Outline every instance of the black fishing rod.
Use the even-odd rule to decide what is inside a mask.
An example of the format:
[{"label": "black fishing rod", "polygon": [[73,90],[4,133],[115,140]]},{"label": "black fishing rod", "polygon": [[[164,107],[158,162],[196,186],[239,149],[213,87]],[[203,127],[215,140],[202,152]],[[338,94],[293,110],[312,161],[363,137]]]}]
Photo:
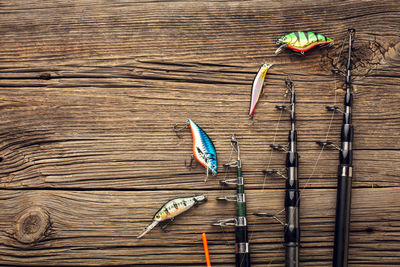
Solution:
[{"label": "black fishing rod", "polygon": [[335,233],[334,238],[333,267],[346,267],[348,259],[348,252],[349,238],[351,201],[353,158],[352,144],[353,140],[352,109],[352,103],[353,101],[351,75],[352,63],[351,59],[352,47],[355,31],[354,29],[348,29],[348,55],[345,80],[346,88],[346,93],[344,99],[343,123],[341,130],[341,148],[339,154],[338,181],[337,191],[336,214]]},{"label": "black fishing rod", "polygon": [[299,210],[300,202],[298,178],[298,164],[297,141],[297,133],[295,127],[296,118],[295,117],[295,93],[294,86],[291,80],[287,79],[286,82],[288,88],[291,92],[290,101],[291,110],[290,108],[291,131],[290,129],[288,138],[289,146],[286,157],[286,169],[287,175],[286,184],[285,207],[286,213],[285,236],[284,234],[286,251],[286,267],[298,267],[299,265],[300,232],[299,221]]},{"label": "black fishing rod", "polygon": [[226,185],[233,184],[237,185],[237,192],[236,196],[217,197],[217,200],[236,201],[237,205],[237,214],[236,218],[226,219],[221,220],[211,225],[224,227],[225,226],[235,226],[236,246],[236,267],[247,267],[251,266],[250,261],[249,245],[248,236],[247,220],[246,215],[246,200],[244,190],[244,180],[242,176],[241,160],[240,155],[240,150],[238,142],[233,134],[231,140],[232,146],[237,153],[237,161],[230,163],[224,164],[225,167],[237,167],[237,179],[228,179],[220,181],[221,184]]},{"label": "black fishing rod", "polygon": [[[326,147],[333,147],[339,150],[338,182],[337,186],[336,215],[333,254],[333,267],[347,267],[348,263],[348,255],[349,235],[350,225],[351,203],[352,180],[353,166],[353,150],[352,146],[353,140],[352,109],[352,104],[353,100],[351,74],[352,64],[351,55],[355,32],[355,29],[348,29],[348,55],[345,76],[345,82],[346,92],[344,98],[344,109],[342,112],[338,106],[326,106],[327,110],[333,112],[337,110],[343,113],[343,121],[341,129],[341,145],[340,147],[328,141],[320,141],[316,142],[321,146]],[[342,71],[335,69],[335,73],[343,73]]]},{"label": "black fishing rod", "polygon": [[[296,120],[295,111],[295,102],[296,104],[294,85],[292,81],[288,78],[285,82],[286,82],[287,91],[285,95],[290,91],[290,114],[291,128],[288,137],[288,149],[283,148],[281,145],[272,144],[270,145],[272,149],[280,151],[286,151],[286,176],[275,170],[265,170],[264,174],[269,175],[278,174],[286,179],[285,207],[286,215],[286,223],[282,223],[284,227],[285,257],[285,267],[299,267],[300,233],[299,212],[300,204],[300,199],[298,177],[298,164],[297,141],[297,134],[295,124]],[[264,213],[256,213],[255,215],[262,217],[274,217],[280,222],[281,222],[276,216],[272,216]],[[278,110],[282,110],[286,109],[286,106],[282,105],[275,106]]]}]

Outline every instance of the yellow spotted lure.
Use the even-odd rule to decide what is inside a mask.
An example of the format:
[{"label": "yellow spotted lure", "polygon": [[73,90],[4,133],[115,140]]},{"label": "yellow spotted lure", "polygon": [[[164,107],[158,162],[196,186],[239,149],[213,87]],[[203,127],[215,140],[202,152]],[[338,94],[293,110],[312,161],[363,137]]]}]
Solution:
[{"label": "yellow spotted lure", "polygon": [[309,32],[301,31],[297,31],[285,35],[278,39],[277,44],[281,46],[275,51],[275,54],[279,54],[284,48],[288,48],[294,51],[298,52],[302,54],[307,51],[317,46],[333,46],[334,40],[321,34],[316,33],[308,31]]},{"label": "yellow spotted lure", "polygon": [[202,194],[203,195],[192,196],[194,197],[176,198],[171,200],[166,203],[157,211],[153,217],[153,222],[148,225],[137,237],[139,239],[141,238],[155,227],[161,222],[170,221],[180,214],[181,214],[196,205],[204,202],[207,200],[206,195]]}]

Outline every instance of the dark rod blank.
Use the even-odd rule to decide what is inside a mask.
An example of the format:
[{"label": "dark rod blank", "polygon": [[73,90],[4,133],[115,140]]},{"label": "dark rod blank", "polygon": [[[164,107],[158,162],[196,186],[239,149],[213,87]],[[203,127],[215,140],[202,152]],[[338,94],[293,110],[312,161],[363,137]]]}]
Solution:
[{"label": "dark rod blank", "polygon": [[286,221],[284,233],[285,247],[285,267],[298,267],[299,265],[300,230],[299,223],[299,207],[300,201],[298,179],[298,164],[297,141],[297,133],[295,127],[295,92],[293,84],[288,78],[286,82],[288,88],[291,92],[290,99],[290,111],[291,129],[289,132],[288,140],[289,146],[286,157],[286,170],[287,174],[286,185],[285,203],[286,217]]},{"label": "dark rod blank", "polygon": [[346,92],[344,100],[344,109],[343,122],[341,132],[341,147],[339,155],[338,180],[337,194],[336,211],[336,217],[334,241],[333,262],[333,267],[347,267],[348,263],[348,252],[349,238],[350,218],[352,179],[352,163],[353,159],[352,148],[353,136],[352,113],[352,104],[353,96],[351,92],[352,87],[351,80],[351,73],[352,63],[351,59],[352,45],[355,29],[349,29],[349,34],[348,57],[346,71]]}]

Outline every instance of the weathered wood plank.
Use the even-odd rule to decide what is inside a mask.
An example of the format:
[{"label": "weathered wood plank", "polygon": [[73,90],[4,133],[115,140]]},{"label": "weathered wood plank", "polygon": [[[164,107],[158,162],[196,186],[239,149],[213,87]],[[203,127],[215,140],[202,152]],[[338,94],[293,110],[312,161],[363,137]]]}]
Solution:
[{"label": "weathered wood plank", "polygon": [[[87,58],[148,58],[207,58],[222,61],[227,59],[262,58],[266,55],[272,55],[275,48],[275,39],[270,36],[293,30],[307,28],[329,33],[338,40],[343,36],[343,29],[356,25],[362,39],[370,39],[372,34],[383,38],[398,37],[397,29],[399,7],[395,1],[360,1],[333,2],[324,0],[316,4],[308,1],[296,6],[290,1],[283,3],[259,1],[231,1],[183,2],[143,1],[110,3],[102,1],[84,1],[79,3],[60,1],[43,2],[35,1],[18,1],[18,3],[2,3],[2,32],[5,46],[0,57],[5,61],[38,61],[46,59],[57,62]],[[381,31],[384,24],[386,31]],[[10,53],[17,57],[10,57]]]},{"label": "weathered wood plank", "polygon": [[[173,188],[178,185],[186,188],[215,187],[216,183],[206,185],[202,183],[203,169],[188,171],[183,164],[191,155],[191,140],[189,132],[183,133],[181,139],[177,138],[171,129],[174,124],[184,122],[188,116],[197,121],[209,134],[215,142],[220,162],[228,161],[230,153],[229,134],[235,132],[240,138],[243,151],[244,167],[251,186],[259,186],[263,179],[261,171],[271,159],[271,167],[282,168],[284,155],[276,153],[271,154],[268,144],[275,142],[284,144],[287,138],[288,116],[274,110],[274,105],[287,102],[282,96],[282,75],[269,79],[266,91],[267,97],[260,102],[254,124],[247,119],[248,97],[251,78],[254,74],[249,71],[240,83],[244,83],[233,90],[228,79],[223,79],[227,84],[218,85],[218,93],[209,94],[205,85],[199,82],[181,84],[163,79],[151,81],[148,89],[112,88],[118,84],[129,84],[129,78],[107,78],[95,79],[99,85],[112,81],[110,88],[100,88],[95,85],[85,89],[69,83],[89,83],[90,78],[64,78],[58,79],[68,84],[66,88],[55,88],[59,81],[43,81],[52,83],[49,89],[5,89],[2,116],[2,180],[6,188],[17,188],[21,186],[40,187],[67,187],[150,188],[154,185]],[[364,79],[359,90],[354,104],[355,144],[355,161],[356,175],[355,186],[390,186],[399,182],[398,152],[400,147],[399,116],[393,110],[398,92],[389,89],[394,85],[382,83],[373,77]],[[315,159],[320,155],[320,148],[313,142],[325,139],[331,121],[329,139],[338,140],[341,124],[341,114],[334,117],[323,108],[334,101],[334,93],[326,94],[327,89],[323,86],[324,80],[334,86],[331,75],[322,76],[309,74],[313,83],[303,81],[301,75],[297,84],[298,90],[298,113],[299,150],[302,158],[301,172],[303,177],[324,178],[316,182],[315,186],[335,186],[334,178],[329,181],[325,178],[335,177],[338,153],[329,150],[321,154],[320,161],[314,171]],[[182,81],[190,80],[191,71],[180,74]],[[372,87],[368,84],[373,79],[382,86]],[[343,96],[339,91],[336,102],[340,105]],[[386,175],[375,175],[385,171],[391,178],[387,180]],[[365,155],[366,151],[375,155],[372,159]],[[147,80],[136,78],[135,82],[139,84]],[[380,112],[373,112],[372,107],[379,108]],[[275,187],[283,182],[266,185]],[[170,74],[172,81],[179,78]],[[203,67],[196,67],[198,73]],[[213,73],[206,68],[205,73]],[[184,178],[176,181],[176,176]]]},{"label": "weathered wood plank", "polygon": [[[400,128],[399,97],[400,57],[399,6],[397,1],[304,1],[300,4],[293,1],[191,1],[35,1],[0,2],[0,188],[0,255],[0,265],[108,264],[175,265],[204,266],[199,233],[207,230],[214,264],[227,267],[233,265],[233,237],[230,229],[225,234],[208,224],[222,217],[230,217],[235,213],[232,205],[220,206],[213,198],[222,193],[217,178],[211,178],[205,185],[203,168],[188,170],[183,164],[191,155],[191,137],[187,131],[179,140],[171,130],[173,124],[192,118],[210,134],[216,146],[220,164],[230,159],[229,134],[236,133],[241,143],[250,214],[256,211],[278,212],[283,206],[283,179],[264,178],[261,171],[267,167],[283,169],[284,154],[270,152],[268,145],[273,142],[284,144],[287,138],[288,117],[276,111],[273,106],[283,103],[283,79],[290,73],[296,84],[301,184],[304,188],[302,203],[302,266],[326,266],[330,264],[333,234],[337,157],[337,151],[321,151],[314,142],[325,139],[329,128],[329,139],[338,141],[342,115],[333,116],[323,108],[335,101],[335,88],[341,88],[342,80],[331,74],[332,65],[337,64],[341,41],[348,27],[356,27],[354,82],[354,189],[350,260],[352,266],[400,265],[398,203],[400,176]],[[207,191],[210,202],[178,219],[166,235],[156,230],[138,242],[134,237],[148,221],[154,209],[168,198]],[[282,225],[252,217],[250,226],[253,258],[256,266],[283,266]],[[286,52],[274,57],[276,37],[294,30],[310,30],[326,34],[336,40],[336,47],[328,50],[314,50],[302,58]],[[254,122],[248,121],[247,114],[251,83],[257,69],[265,61],[276,64],[268,74],[264,97],[258,105]],[[33,243],[20,243],[35,237],[36,217],[29,217],[25,230],[30,235],[16,236],[15,227],[18,217],[32,207],[41,207],[52,223],[44,226],[44,239]],[[341,106],[343,95],[338,89],[336,103]],[[222,172],[218,178],[234,175]]]},{"label": "weathered wood plank", "polygon": [[[233,250],[234,246],[231,229],[226,229],[224,233],[220,229],[209,224],[220,218],[228,218],[234,215],[235,207],[231,203],[223,204],[214,199],[223,192],[207,192],[209,201],[179,217],[169,227],[169,232],[165,233],[157,228],[138,241],[135,237],[149,221],[153,214],[165,201],[178,195],[190,195],[202,191],[180,191],[171,193],[167,191],[78,191],[40,190],[28,191],[8,190],[2,192],[1,201],[4,205],[0,227],[3,234],[0,238],[1,264],[27,263],[32,264],[97,264],[100,258],[103,264],[181,264],[203,264],[201,232],[207,232],[213,263],[233,264]],[[375,189],[355,189],[353,200],[350,254],[350,262],[357,266],[364,266],[378,261],[384,264],[400,264],[399,241],[400,215],[392,211],[398,206],[399,189],[373,188]],[[305,266],[325,266],[329,264],[333,239],[335,189],[308,189],[303,192],[301,216],[302,232],[302,261]],[[282,227],[279,223],[258,218],[249,214],[262,211],[274,213],[282,209],[284,190],[248,190],[248,199],[251,245],[255,266],[264,266],[269,261],[278,266],[283,262]],[[18,219],[32,207],[40,207],[49,217],[50,225],[46,233],[33,243],[25,244],[19,242],[19,231],[15,230]],[[371,208],[375,211],[374,216],[370,212]],[[25,229],[31,229],[26,224]]]}]

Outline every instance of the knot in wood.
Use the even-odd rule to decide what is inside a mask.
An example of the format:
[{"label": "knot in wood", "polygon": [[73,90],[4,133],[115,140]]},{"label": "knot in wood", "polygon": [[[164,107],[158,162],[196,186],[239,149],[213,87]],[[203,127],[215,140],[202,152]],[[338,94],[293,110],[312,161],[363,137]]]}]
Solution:
[{"label": "knot in wood", "polygon": [[16,224],[16,233],[15,235],[16,239],[22,243],[32,243],[37,242],[44,238],[46,234],[50,227],[50,221],[49,216],[46,211],[39,207],[32,207],[23,211],[23,212],[19,217]]},{"label": "knot in wood", "polygon": [[39,79],[48,80],[50,80],[52,78],[50,73],[43,73],[39,75]]}]

